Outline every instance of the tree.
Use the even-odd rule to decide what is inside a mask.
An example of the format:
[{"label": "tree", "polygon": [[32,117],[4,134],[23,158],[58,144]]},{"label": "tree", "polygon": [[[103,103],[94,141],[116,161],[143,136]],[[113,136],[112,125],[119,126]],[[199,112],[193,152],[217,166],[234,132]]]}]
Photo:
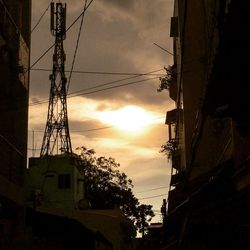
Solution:
[{"label": "tree", "polygon": [[166,155],[169,160],[172,156],[173,156],[177,149],[177,143],[176,139],[171,139],[165,144],[161,145],[160,153],[162,153]]},{"label": "tree", "polygon": [[132,191],[133,185],[131,179],[128,179],[127,175],[119,170],[120,164],[116,162],[114,158],[98,157],[95,156],[95,152],[93,149],[89,149],[82,147],[77,149],[80,153],[80,170],[85,177],[85,189],[87,198],[90,202],[92,209],[111,209],[115,207],[120,207],[124,214],[134,222],[136,228],[139,232],[146,231],[149,222],[154,215],[151,205],[140,204],[138,200],[134,195]]},{"label": "tree", "polygon": [[162,92],[164,90],[169,90],[170,86],[175,82],[177,77],[176,70],[176,66],[175,64],[171,66],[166,67],[168,68],[164,67],[164,68],[166,71],[166,75],[164,77],[160,77],[159,80],[160,80],[160,84],[157,90],[158,92]]}]

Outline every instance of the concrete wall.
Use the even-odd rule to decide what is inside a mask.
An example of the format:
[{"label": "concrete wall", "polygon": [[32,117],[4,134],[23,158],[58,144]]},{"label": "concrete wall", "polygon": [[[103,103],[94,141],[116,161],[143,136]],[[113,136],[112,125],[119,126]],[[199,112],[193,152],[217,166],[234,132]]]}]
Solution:
[{"label": "concrete wall", "polygon": [[16,249],[20,246],[18,242],[23,241],[25,237],[24,220],[24,194],[23,185],[24,171],[26,167],[27,147],[28,111],[29,71],[24,72],[24,68],[28,68],[29,64],[31,5],[31,0],[0,0],[0,95],[0,112],[1,116],[0,121],[0,208],[0,249]]},{"label": "concrete wall", "polygon": [[[0,5],[0,76],[1,74],[0,85],[1,89],[0,94],[0,111],[1,115],[0,130],[0,134],[2,138],[0,142],[0,174],[17,184],[22,186],[22,179],[26,165],[27,147],[28,110],[29,73],[27,70],[29,63],[30,30],[31,10],[31,4],[30,0],[14,1],[1,1]],[[5,174],[10,170],[17,176],[13,177]],[[22,12],[20,9],[26,9]],[[26,25],[21,25],[22,23]]]},{"label": "concrete wall", "polygon": [[[177,81],[179,94],[176,104],[183,109],[184,118],[182,123],[177,128],[177,132],[179,129],[179,144],[182,149],[181,154],[185,162],[185,166],[189,168],[191,164],[193,165],[190,173],[190,180],[211,170],[211,167],[229,158],[232,153],[232,138],[228,134],[232,133],[231,128],[231,121],[227,119],[219,123],[218,119],[208,117],[204,118],[202,115],[202,105],[212,66],[218,43],[218,38],[219,34],[217,17],[220,10],[220,3],[218,2],[209,0],[203,1],[189,0],[191,1],[175,1],[175,10],[174,15],[178,16],[179,22],[179,33],[178,37],[174,38],[175,60],[177,67]],[[202,135],[197,133],[202,123],[204,125]],[[227,141],[231,138],[231,142]],[[195,144],[199,141],[198,145]]]},{"label": "concrete wall", "polygon": [[[49,156],[41,158],[30,158],[29,163],[29,168],[27,172],[27,177],[26,181],[27,185],[26,190],[26,199],[30,201],[34,200],[35,195],[38,199],[39,195],[41,200],[41,205],[52,207],[71,208],[78,208],[78,201],[84,198],[83,177],[78,170],[74,163],[73,159],[68,156],[59,155],[57,156]],[[70,187],[65,188],[59,187],[59,181],[60,175],[70,175]]]}]

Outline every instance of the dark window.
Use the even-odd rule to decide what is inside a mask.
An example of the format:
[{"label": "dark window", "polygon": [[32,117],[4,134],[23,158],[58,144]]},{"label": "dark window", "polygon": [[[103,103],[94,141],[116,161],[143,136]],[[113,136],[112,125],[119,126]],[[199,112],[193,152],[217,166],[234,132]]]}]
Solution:
[{"label": "dark window", "polygon": [[178,37],[178,16],[173,16],[175,17],[171,17],[171,21],[170,32],[170,37]]},{"label": "dark window", "polygon": [[61,189],[70,189],[71,185],[71,178],[70,174],[59,174],[58,177],[58,188]]}]

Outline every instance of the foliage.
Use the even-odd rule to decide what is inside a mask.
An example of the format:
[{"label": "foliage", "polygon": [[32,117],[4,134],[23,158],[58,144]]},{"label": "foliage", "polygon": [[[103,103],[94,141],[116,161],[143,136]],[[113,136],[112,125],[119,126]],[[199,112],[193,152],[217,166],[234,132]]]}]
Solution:
[{"label": "foliage", "polygon": [[149,223],[154,215],[154,212],[152,211],[152,207],[153,206],[149,205],[142,204],[137,207],[137,209],[138,217],[136,221],[136,225],[139,230],[139,232],[143,234],[144,235],[147,231],[148,225],[148,221]]},{"label": "foliage", "polygon": [[166,75],[163,77],[161,77],[159,78],[160,82],[159,88],[156,90],[159,92],[163,91],[164,89],[168,90],[173,82],[176,80],[176,66],[174,65],[170,66],[166,67],[168,68],[164,67],[164,68],[166,71]]},{"label": "foliage", "polygon": [[168,159],[170,159],[173,155],[177,148],[177,143],[175,139],[170,139],[167,143],[161,146],[160,153],[165,153],[163,154],[167,155]]},{"label": "foliage", "polygon": [[87,198],[90,202],[93,209],[111,209],[115,207],[120,207],[124,214],[134,222],[136,229],[140,232],[148,227],[148,223],[154,215],[151,205],[140,204],[138,200],[134,195],[132,191],[133,185],[131,179],[128,179],[127,175],[119,170],[120,164],[116,162],[114,158],[98,157],[95,156],[95,151],[92,149],[88,149],[84,147],[76,149],[80,151],[81,165],[81,171],[85,178],[85,189]]}]

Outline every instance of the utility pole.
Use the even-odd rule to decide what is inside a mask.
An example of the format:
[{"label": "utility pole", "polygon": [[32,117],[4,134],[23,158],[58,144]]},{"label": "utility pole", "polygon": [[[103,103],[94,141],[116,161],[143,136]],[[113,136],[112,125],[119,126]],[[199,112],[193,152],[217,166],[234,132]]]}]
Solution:
[{"label": "utility pole", "polygon": [[55,41],[53,59],[53,66],[52,73],[50,77],[51,84],[47,120],[43,140],[40,155],[42,157],[47,155],[51,155],[56,154],[56,155],[65,153],[70,154],[72,153],[71,141],[69,131],[67,111],[67,101],[66,99],[67,95],[66,86],[67,80],[65,76],[65,62],[66,58],[65,53],[63,47],[63,42],[66,37],[66,4],[51,2],[51,23],[50,27],[52,35],[55,36]]}]

